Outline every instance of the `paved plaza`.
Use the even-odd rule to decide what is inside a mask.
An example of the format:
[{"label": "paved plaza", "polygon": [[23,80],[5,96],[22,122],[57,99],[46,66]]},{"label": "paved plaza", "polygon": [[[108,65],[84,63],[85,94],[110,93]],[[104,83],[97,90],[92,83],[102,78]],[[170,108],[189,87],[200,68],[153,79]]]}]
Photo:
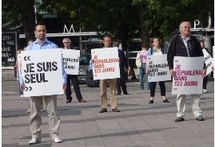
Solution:
[{"label": "paved plaza", "polygon": [[[51,142],[49,135],[48,117],[46,111],[42,113],[43,117],[42,132],[42,143],[35,145],[30,145],[33,147],[214,147],[214,81],[211,79],[208,83],[208,92],[202,95],[201,105],[205,121],[202,122],[195,120],[194,116],[191,109],[191,97],[187,96],[187,104],[185,120],[184,122],[174,122],[176,115],[176,105],[175,96],[171,94],[171,82],[166,83],[167,91],[166,95],[170,103],[163,103],[160,94],[159,86],[157,83],[157,86],[154,104],[149,104],[149,90],[141,90],[138,86],[138,82],[133,82],[129,81],[127,84],[129,95],[122,95],[118,96],[119,108],[122,112],[111,112],[110,106],[107,113],[99,113],[100,108],[99,101],[99,88],[89,88],[84,85],[80,85],[83,97],[88,103],[79,103],[76,98],[73,92],[73,103],[65,104],[65,96],[62,95],[58,96],[58,112],[61,120],[60,133],[63,142],[59,144]],[[31,133],[28,122],[29,122],[29,114],[25,112],[29,106],[29,102],[28,98],[20,98],[18,94],[17,83],[11,72],[3,71],[2,76],[2,147],[28,147],[28,142],[31,138]],[[109,88],[108,90],[108,98],[110,97]]]}]

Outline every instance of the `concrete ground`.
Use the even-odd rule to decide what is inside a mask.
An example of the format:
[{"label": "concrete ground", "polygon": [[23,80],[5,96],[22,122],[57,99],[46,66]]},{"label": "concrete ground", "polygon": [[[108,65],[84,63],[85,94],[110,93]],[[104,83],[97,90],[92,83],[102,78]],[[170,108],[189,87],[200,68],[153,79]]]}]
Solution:
[{"label": "concrete ground", "polygon": [[[140,90],[137,82],[127,82],[127,88],[130,95],[122,95],[118,96],[119,108],[122,111],[118,113],[111,112],[110,106],[107,113],[98,113],[100,109],[99,102],[99,88],[89,88],[84,85],[80,85],[83,97],[88,103],[78,103],[73,92],[73,103],[65,104],[65,96],[62,95],[58,96],[58,112],[61,120],[60,135],[63,140],[63,142],[59,144],[51,142],[49,135],[48,119],[47,112],[43,112],[42,137],[42,143],[31,146],[40,147],[214,147],[214,83],[212,79],[208,83],[208,92],[202,95],[201,105],[205,121],[201,122],[195,120],[191,108],[191,97],[187,96],[187,103],[185,121],[178,123],[174,122],[176,115],[176,107],[175,96],[171,95],[171,82],[166,83],[167,91],[166,95],[170,102],[171,103],[163,103],[160,95],[159,88],[156,89],[155,104],[149,104],[149,90]],[[27,111],[29,104],[28,98],[20,98],[17,91],[17,83],[11,71],[2,71],[2,147],[29,147],[28,142],[31,138],[31,133],[28,122],[29,122],[29,114],[25,112]],[[110,97],[109,92],[107,97]]]}]

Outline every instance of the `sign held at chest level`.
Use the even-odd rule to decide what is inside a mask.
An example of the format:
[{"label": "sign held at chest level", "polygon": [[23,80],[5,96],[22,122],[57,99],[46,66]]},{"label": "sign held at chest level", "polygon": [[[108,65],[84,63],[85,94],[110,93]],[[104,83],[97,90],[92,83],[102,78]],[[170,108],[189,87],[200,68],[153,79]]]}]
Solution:
[{"label": "sign held at chest level", "polygon": [[[26,87],[31,87],[31,90],[28,88],[24,91],[24,97],[31,96],[54,95],[63,94],[62,83],[62,58],[60,50],[56,49],[51,49],[49,50],[41,50],[25,51],[21,53],[21,54],[23,58],[26,56],[30,56],[30,60],[22,60],[22,69],[21,69],[25,86]],[[47,55],[51,55],[49,54],[53,55],[48,58],[47,59]]]}]

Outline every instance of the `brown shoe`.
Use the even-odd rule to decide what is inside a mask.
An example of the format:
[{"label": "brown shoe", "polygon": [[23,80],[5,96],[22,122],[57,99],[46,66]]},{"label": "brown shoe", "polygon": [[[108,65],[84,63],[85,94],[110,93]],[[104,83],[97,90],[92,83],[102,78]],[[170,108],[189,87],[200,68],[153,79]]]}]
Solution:
[{"label": "brown shoe", "polygon": [[120,112],[120,110],[116,108],[112,109],[112,112]]},{"label": "brown shoe", "polygon": [[101,113],[107,112],[107,109],[106,108],[103,108],[98,112]]},{"label": "brown shoe", "polygon": [[79,100],[78,102],[82,103],[86,103],[87,102],[83,99]]}]

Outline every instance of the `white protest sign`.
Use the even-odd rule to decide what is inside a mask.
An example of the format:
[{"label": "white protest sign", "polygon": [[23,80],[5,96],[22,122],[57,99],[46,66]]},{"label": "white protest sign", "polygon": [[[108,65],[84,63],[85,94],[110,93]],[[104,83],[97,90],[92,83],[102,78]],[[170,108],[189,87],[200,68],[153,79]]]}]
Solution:
[{"label": "white protest sign", "polygon": [[[213,53],[213,57],[215,57],[215,46],[213,46],[213,50],[212,51]],[[213,70],[212,68],[213,71],[215,67],[215,64],[214,66],[215,60],[214,62],[215,58],[213,58],[213,68],[212,66]],[[213,73],[213,79],[215,77],[214,74],[214,70]],[[214,88],[215,90],[215,85]],[[215,84],[215,83],[214,82],[214,84]]]},{"label": "white protest sign", "polygon": [[202,50],[203,52],[206,66],[207,71],[206,69],[206,75],[210,74],[212,70],[213,63],[213,59],[209,53],[204,49]]},{"label": "white protest sign", "polygon": [[62,59],[61,50],[59,49],[49,49],[45,50],[35,50],[25,51],[21,53],[22,57],[22,72],[24,84],[25,84],[24,97],[35,96],[51,95],[55,95],[64,94],[63,88],[62,67]]},{"label": "white protest sign", "polygon": [[202,57],[174,57],[174,69],[175,75],[173,78],[172,94],[202,94],[202,86],[203,82],[202,71],[204,63],[204,58]]},{"label": "white protest sign", "polygon": [[80,54],[80,50],[66,49],[62,49],[61,51],[63,56],[63,60],[65,69],[67,74],[72,75],[78,75],[79,71],[79,62]]},{"label": "white protest sign", "polygon": [[152,56],[148,56],[148,61],[149,67],[148,65],[150,73],[148,75],[148,80],[149,82],[153,82],[164,81],[171,80],[171,77],[168,64],[167,61],[167,55],[165,54],[166,55]]},{"label": "white protest sign", "polygon": [[93,78],[94,80],[103,79],[111,79],[120,78],[119,61],[118,53],[118,49],[115,47],[113,48],[92,49],[91,52],[91,54],[93,62]]}]

